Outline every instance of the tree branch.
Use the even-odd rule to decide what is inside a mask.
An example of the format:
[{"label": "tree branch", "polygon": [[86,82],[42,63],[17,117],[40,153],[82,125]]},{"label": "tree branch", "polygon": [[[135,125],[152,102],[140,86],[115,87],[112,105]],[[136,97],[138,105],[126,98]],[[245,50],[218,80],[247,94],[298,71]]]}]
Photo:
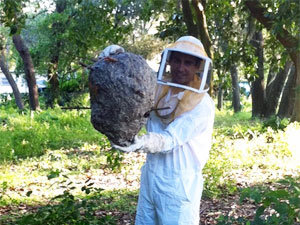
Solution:
[{"label": "tree branch", "polygon": [[[248,0],[244,2],[246,6],[247,6],[250,11],[251,15],[255,18],[269,30],[271,30],[275,23],[275,22],[264,15],[267,13],[267,9],[261,6],[258,0]],[[299,40],[291,35],[287,30],[282,27],[281,26],[282,32],[276,34],[276,37],[284,47],[289,49],[293,52],[294,51],[296,51],[296,47]]]}]

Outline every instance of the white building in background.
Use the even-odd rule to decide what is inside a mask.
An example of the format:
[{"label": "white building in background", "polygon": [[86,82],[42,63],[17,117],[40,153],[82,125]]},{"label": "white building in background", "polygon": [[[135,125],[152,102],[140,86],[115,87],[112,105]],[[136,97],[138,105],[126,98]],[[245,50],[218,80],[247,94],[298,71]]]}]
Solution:
[{"label": "white building in background", "polygon": [[[5,76],[1,71],[0,73],[0,94],[6,94],[13,93],[12,89],[8,81]],[[17,85],[20,92],[21,93],[28,93],[28,88],[27,83],[24,78],[20,77],[16,77],[14,74],[13,77]],[[38,88],[39,90],[46,88],[46,82],[47,82],[45,78],[40,76],[36,76],[36,80]]]},{"label": "white building in background", "polygon": [[[11,87],[9,83],[4,74],[0,72],[0,94],[6,94],[11,93],[13,92]],[[26,81],[22,78],[21,77],[17,78],[17,77],[13,75],[13,77],[19,89],[20,93],[28,93],[28,89]]]}]

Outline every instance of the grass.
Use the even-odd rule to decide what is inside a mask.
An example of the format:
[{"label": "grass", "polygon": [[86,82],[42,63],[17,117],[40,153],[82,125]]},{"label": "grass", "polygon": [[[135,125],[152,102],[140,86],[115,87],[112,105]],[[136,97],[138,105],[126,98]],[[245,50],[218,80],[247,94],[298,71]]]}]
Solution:
[{"label": "grass", "polygon": [[[0,216],[0,222],[16,220],[23,217],[18,206],[24,204],[29,207],[45,206],[44,211],[34,214],[37,222],[52,210],[57,214],[71,205],[75,213],[86,208],[96,211],[97,216],[101,215],[111,221],[107,211],[123,213],[133,216],[135,211],[139,185],[140,168],[145,160],[145,155],[141,153],[120,154],[111,150],[109,142],[105,136],[95,131],[90,122],[90,110],[81,110],[63,111],[59,109],[51,109],[33,113],[20,113],[9,107],[0,107],[0,162],[0,207],[11,207],[10,213]],[[299,153],[297,149],[297,141],[300,136],[300,123],[294,123],[276,126],[278,121],[261,121],[257,119],[252,119],[249,110],[234,114],[229,110],[216,111],[216,116],[213,143],[209,159],[204,169],[205,184],[204,198],[220,198],[230,194],[238,193],[241,188],[274,183],[288,175],[295,178],[300,176]],[[88,218],[91,222],[96,218],[86,215],[82,220]],[[55,209],[54,205],[63,207]],[[57,199],[56,196],[65,196]],[[27,210],[33,212],[37,210]],[[92,204],[87,206],[83,204]]]},{"label": "grass", "polygon": [[294,123],[289,125],[283,130],[274,130],[270,127],[266,128],[264,126],[265,122],[260,121],[257,119],[252,120],[250,112],[241,112],[236,114],[232,114],[224,112],[217,112],[214,134],[214,140],[209,160],[204,170],[204,174],[207,180],[206,185],[205,194],[210,197],[214,197],[226,193],[234,193],[237,189],[237,183],[242,184],[245,186],[257,184],[283,178],[284,174],[289,174],[295,171],[299,176],[300,159],[293,143],[296,139],[295,135],[298,134],[300,138],[300,128],[299,123]]},{"label": "grass", "polygon": [[26,112],[21,114],[11,109],[6,110],[3,106],[0,111],[0,122],[2,125],[0,128],[0,161],[10,160],[38,156],[44,154],[46,150],[54,150],[62,148],[69,148],[82,146],[86,143],[92,144],[102,142],[104,137],[95,130],[94,129],[89,121],[90,115],[88,111],[79,111],[75,110],[71,111],[63,111],[59,109],[42,111],[43,112]]}]

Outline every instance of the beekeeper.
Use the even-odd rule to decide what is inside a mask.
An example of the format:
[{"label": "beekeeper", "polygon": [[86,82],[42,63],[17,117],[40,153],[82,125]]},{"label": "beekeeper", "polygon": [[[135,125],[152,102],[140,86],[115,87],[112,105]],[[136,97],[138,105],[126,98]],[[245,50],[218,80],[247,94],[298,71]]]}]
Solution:
[{"label": "beekeeper", "polygon": [[172,225],[181,224],[190,225],[199,224],[199,218],[200,202],[203,189],[203,183],[202,170],[208,158],[211,145],[214,117],[214,104],[207,92],[210,80],[211,60],[207,55],[200,40],[190,36],[185,36],[180,38],[172,45],[164,50],[158,74],[157,85],[154,110],[150,114],[146,127],[148,133],[140,137],[136,137],[134,142],[130,147],[113,146],[125,152],[139,151],[148,152],[146,162],[142,168],[140,190],[135,224],[162,225]]}]

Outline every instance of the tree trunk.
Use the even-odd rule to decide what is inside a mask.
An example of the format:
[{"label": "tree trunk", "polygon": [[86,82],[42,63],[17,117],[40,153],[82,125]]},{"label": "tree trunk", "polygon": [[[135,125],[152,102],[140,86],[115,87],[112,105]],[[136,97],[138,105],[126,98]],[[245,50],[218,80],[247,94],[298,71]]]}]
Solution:
[{"label": "tree trunk", "polygon": [[12,38],[13,38],[13,42],[22,59],[24,64],[25,78],[27,82],[29,90],[29,103],[32,110],[36,110],[39,109],[38,92],[35,75],[33,62],[28,49],[23,40],[19,34],[15,34]]},{"label": "tree trunk", "polygon": [[[204,11],[205,9],[205,1],[201,0],[192,0],[191,4],[189,0],[182,0],[182,9],[184,17],[183,18],[186,24],[188,30],[188,34],[200,39],[208,56],[208,57],[213,58],[212,43],[209,36],[208,30],[205,13]],[[195,12],[196,18],[194,19],[193,15],[194,15],[193,11]],[[200,4],[204,8],[198,8]]]},{"label": "tree trunk", "polygon": [[[292,117],[292,121],[300,121],[300,64],[300,51],[298,47],[299,41],[299,35],[295,37],[285,29],[284,24],[280,24],[280,30],[281,32],[276,33],[276,37],[279,42],[285,47],[291,58],[295,66],[295,89],[296,87],[295,94],[295,103]],[[254,17],[270,31],[276,25],[278,26],[279,24],[275,24],[275,21],[270,19],[270,17],[266,17],[267,9],[261,6],[259,0],[245,0],[245,4],[249,9],[252,16]]]},{"label": "tree trunk", "polygon": [[6,62],[4,51],[4,49],[1,49],[0,58],[0,67],[2,71],[9,83],[13,91],[13,92],[16,102],[17,107],[21,110],[24,110],[24,105],[17,85],[12,75],[9,71],[9,69],[6,64],[5,62]]},{"label": "tree trunk", "polygon": [[[52,25],[52,33],[53,39],[57,41],[54,45],[55,47],[51,49],[50,48],[51,57],[50,64],[48,70],[48,78],[50,86],[49,94],[49,98],[47,104],[53,107],[54,103],[58,100],[59,94],[59,86],[58,71],[57,73],[58,68],[59,58],[61,46],[62,45],[60,40],[58,40],[57,36],[64,32],[64,28],[62,23],[60,22],[54,22]],[[61,13],[65,10],[66,6],[66,0],[60,0],[56,1],[56,11],[57,13]]]},{"label": "tree trunk", "polygon": [[295,64],[295,77],[296,75],[295,82],[295,99],[294,101],[295,103],[292,116],[291,119],[291,121],[296,121],[300,122],[300,52],[298,52],[294,54],[291,54],[291,57],[293,61]]},{"label": "tree trunk", "polygon": [[278,116],[282,118],[285,117],[289,118],[292,116],[294,104],[295,96],[295,91],[296,79],[295,68],[293,65],[288,76],[288,79],[285,85],[281,99],[278,112]]},{"label": "tree trunk", "polygon": [[[218,98],[217,107],[220,111],[223,107],[223,97],[224,91],[223,86],[224,78],[222,77],[218,87],[218,96],[217,94]],[[220,78],[220,74],[218,72],[218,74]]]},{"label": "tree trunk", "polygon": [[[48,97],[46,104],[52,108],[56,102],[58,98],[59,94],[59,84],[57,70],[57,65],[56,63],[51,60],[51,65],[49,66],[48,71],[48,75],[47,75],[50,86],[50,88],[48,91],[49,94]],[[53,62],[53,65],[52,63]]]},{"label": "tree trunk", "polygon": [[[206,1],[204,0],[192,0],[192,5],[196,15],[196,25],[198,30],[198,34],[200,37],[201,41],[202,41],[208,57],[213,58],[212,43],[209,34],[206,19],[205,11],[206,5]],[[202,5],[202,9],[201,7]]]},{"label": "tree trunk", "polygon": [[232,82],[232,88],[233,96],[232,103],[234,110],[235,113],[240,111],[241,110],[240,97],[240,91],[238,78],[238,74],[237,70],[236,65],[232,65],[230,69],[231,76]]},{"label": "tree trunk", "polygon": [[264,80],[264,67],[263,46],[263,38],[262,33],[260,30],[259,32],[255,32],[255,34],[252,40],[251,39],[251,43],[256,49],[256,55],[258,59],[257,77],[254,81],[251,86],[252,104],[252,117],[260,116],[258,117],[260,117],[264,115],[264,101],[265,97]]},{"label": "tree trunk", "polygon": [[184,17],[183,18],[186,25],[187,26],[188,34],[193,36],[195,37],[199,37],[198,29],[196,24],[194,22],[193,16],[190,5],[189,0],[182,0],[182,9]]},{"label": "tree trunk", "polygon": [[265,117],[269,117],[276,114],[276,110],[278,106],[279,100],[287,77],[292,67],[292,62],[288,61],[285,65],[283,69],[281,69],[277,75],[272,77],[273,76],[269,75],[268,82],[266,89],[266,93],[265,112]]}]

